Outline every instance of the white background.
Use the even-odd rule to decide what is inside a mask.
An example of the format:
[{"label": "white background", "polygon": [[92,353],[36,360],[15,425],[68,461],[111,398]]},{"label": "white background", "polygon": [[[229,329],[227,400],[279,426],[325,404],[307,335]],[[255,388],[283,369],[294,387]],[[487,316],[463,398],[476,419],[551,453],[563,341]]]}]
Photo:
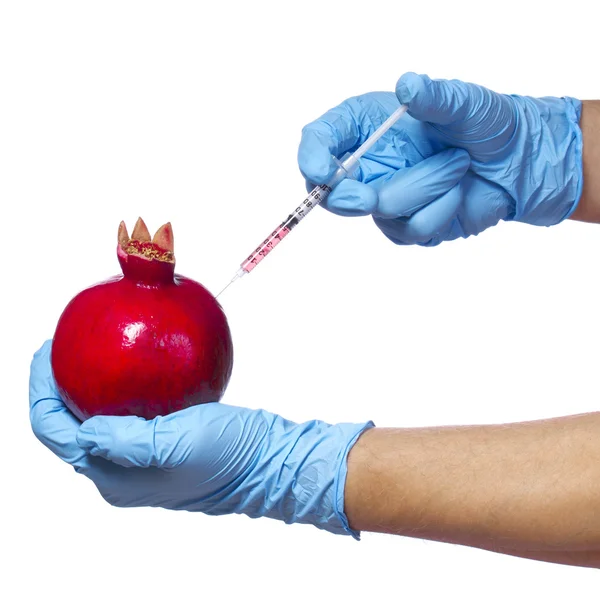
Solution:
[{"label": "white background", "polygon": [[[195,278],[216,293],[245,257],[305,194],[295,158],[302,126],[351,95],[394,88],[398,76],[408,70],[473,81],[506,93],[600,98],[596,25],[588,2],[358,2],[238,2],[16,1],[0,2],[0,205],[2,213],[2,402],[1,543],[4,553],[0,595],[5,598],[352,598],[597,598],[599,580],[594,570],[541,563],[450,545],[366,533],[360,543],[302,526],[236,516],[219,518],[153,509],[116,509],[104,503],[94,486],[39,443],[29,428],[27,393],[31,354],[49,337],[64,306],[83,287],[117,273],[116,232],[121,218],[131,227],[141,214],[153,231],[169,219],[173,223],[179,272]],[[369,218],[345,219],[317,210],[252,274],[222,296],[235,341],[235,368],[225,402],[272,410],[294,420],[375,421],[381,427],[511,422],[597,410],[598,313],[600,226],[569,222],[550,229],[505,223],[476,237],[429,249],[396,247],[379,233]]]}]

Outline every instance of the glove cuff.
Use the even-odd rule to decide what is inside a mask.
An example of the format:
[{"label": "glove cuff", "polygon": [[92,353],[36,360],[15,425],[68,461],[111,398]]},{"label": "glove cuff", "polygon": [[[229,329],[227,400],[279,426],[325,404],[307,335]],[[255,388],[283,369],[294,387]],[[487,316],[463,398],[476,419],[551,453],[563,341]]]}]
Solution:
[{"label": "glove cuff", "polygon": [[281,520],[288,524],[297,523],[309,524],[332,533],[351,536],[360,540],[360,533],[351,529],[344,511],[344,492],[347,473],[347,456],[362,433],[375,425],[371,421],[360,424],[343,423],[332,425],[316,420],[296,425],[276,415],[272,422],[257,463],[238,491],[238,496],[241,500],[235,511],[253,518],[266,517]]},{"label": "glove cuff", "polygon": [[354,426],[343,425],[337,426],[347,428],[348,440],[338,463],[338,467],[334,483],[334,512],[341,526],[342,530],[336,532],[353,536],[356,540],[360,540],[360,532],[355,530],[351,529],[345,511],[345,486],[347,475],[347,461],[349,452],[362,434],[367,430],[375,427],[374,422],[370,421],[361,425],[358,429]]},{"label": "glove cuff", "polygon": [[583,185],[583,139],[579,124],[582,102],[574,98],[537,98],[512,96],[517,109],[517,134],[512,142],[514,155],[523,157],[523,163],[515,172],[516,176],[508,191],[515,200],[514,214],[509,219],[540,226],[552,226],[568,218],[576,208],[581,196]]}]

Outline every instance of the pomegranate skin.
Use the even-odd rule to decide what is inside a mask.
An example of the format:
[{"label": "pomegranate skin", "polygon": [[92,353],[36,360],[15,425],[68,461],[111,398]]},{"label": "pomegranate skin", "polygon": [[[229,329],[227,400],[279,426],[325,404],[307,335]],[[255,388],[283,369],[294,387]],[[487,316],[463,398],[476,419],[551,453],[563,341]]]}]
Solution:
[{"label": "pomegranate skin", "polygon": [[149,419],[203,403],[219,401],[228,385],[233,365],[233,347],[230,330],[223,310],[212,294],[198,282],[173,272],[174,265],[125,255],[119,250],[119,257],[124,273],[85,289],[70,301],[59,319],[53,341],[51,362],[59,393],[67,406],[81,421],[95,415],[134,415]]}]

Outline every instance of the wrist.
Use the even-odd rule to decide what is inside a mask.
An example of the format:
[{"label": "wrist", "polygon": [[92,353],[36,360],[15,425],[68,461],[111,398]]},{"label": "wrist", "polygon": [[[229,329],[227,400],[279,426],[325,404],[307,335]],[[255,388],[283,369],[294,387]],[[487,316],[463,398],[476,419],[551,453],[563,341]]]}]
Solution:
[{"label": "wrist", "polygon": [[523,157],[523,163],[508,180],[508,190],[515,202],[513,220],[540,226],[549,226],[557,224],[570,217],[576,209],[583,190],[583,138],[580,123],[582,102],[574,98],[537,98],[512,96],[516,106],[519,123],[512,144],[512,152],[516,155]]},{"label": "wrist", "polygon": [[570,215],[570,219],[592,223],[600,223],[600,178],[597,167],[600,162],[600,145],[598,133],[600,126],[600,101],[594,100],[587,100],[582,102],[580,123],[583,139],[583,176],[584,184],[580,200],[577,205],[576,210]]},{"label": "wrist", "polygon": [[266,517],[283,521],[288,524],[298,523],[309,524],[332,533],[352,536],[359,540],[359,532],[351,529],[344,511],[344,496],[347,473],[347,458],[349,452],[363,432],[374,425],[370,422],[359,424],[343,423],[332,425],[316,420],[298,424],[286,420],[276,415],[269,415],[269,432],[263,437],[255,462],[236,489],[237,503],[232,512],[244,514],[252,518]]}]

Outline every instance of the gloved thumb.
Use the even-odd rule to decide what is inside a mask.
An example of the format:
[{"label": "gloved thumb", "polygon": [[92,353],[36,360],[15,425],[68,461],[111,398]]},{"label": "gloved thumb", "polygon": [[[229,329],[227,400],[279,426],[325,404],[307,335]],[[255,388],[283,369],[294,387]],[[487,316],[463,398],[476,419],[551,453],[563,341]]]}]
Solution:
[{"label": "gloved thumb", "polygon": [[484,88],[456,80],[432,80],[427,76],[410,72],[404,74],[398,81],[396,87],[396,95],[401,103],[408,105],[408,111],[410,115],[419,120],[442,125],[449,125],[456,122],[463,122],[468,120],[477,104],[483,104],[485,92],[492,93]]},{"label": "gloved thumb", "polygon": [[77,444],[94,456],[99,456],[124,467],[159,467],[166,468],[178,466],[183,460],[186,454],[185,436],[170,424],[171,419],[159,417],[149,421],[135,416],[94,416],[82,423],[76,435]]}]

